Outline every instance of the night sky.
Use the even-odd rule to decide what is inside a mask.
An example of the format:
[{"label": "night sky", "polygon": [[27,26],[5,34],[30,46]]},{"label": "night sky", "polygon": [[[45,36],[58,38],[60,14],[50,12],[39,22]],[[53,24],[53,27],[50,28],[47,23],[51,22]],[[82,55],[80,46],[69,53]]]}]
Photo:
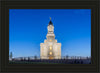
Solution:
[{"label": "night sky", "polygon": [[57,39],[58,43],[60,43],[62,44],[61,48],[61,52],[62,56],[67,56],[65,55],[74,56],[82,56],[86,57],[87,56],[91,56],[91,10],[89,9],[10,9],[9,12],[9,51],[13,53],[13,57],[22,57],[35,56],[40,56],[40,43],[43,43],[46,38],[47,31],[47,27],[50,20],[49,18],[51,17],[53,19],[51,19],[53,23],[54,27],[55,39]]}]

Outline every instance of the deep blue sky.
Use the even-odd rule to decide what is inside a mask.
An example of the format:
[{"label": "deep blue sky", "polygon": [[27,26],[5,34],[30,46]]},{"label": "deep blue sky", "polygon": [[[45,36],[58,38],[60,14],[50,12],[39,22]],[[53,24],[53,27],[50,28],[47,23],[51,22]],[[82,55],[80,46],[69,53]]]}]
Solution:
[{"label": "deep blue sky", "polygon": [[89,9],[10,9],[9,12],[9,46],[10,52],[12,52],[14,57],[29,56],[33,56],[35,55],[40,56],[40,43],[43,43],[46,38],[47,30],[47,26],[50,20],[49,17],[51,17],[54,27],[54,31],[57,41],[62,44],[61,49],[62,56],[67,56],[65,55],[74,56],[91,56],[91,10]]}]

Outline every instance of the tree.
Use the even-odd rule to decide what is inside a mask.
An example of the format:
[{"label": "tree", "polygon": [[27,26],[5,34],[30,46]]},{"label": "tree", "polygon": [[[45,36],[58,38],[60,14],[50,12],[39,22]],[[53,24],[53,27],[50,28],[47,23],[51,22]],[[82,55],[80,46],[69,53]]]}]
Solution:
[{"label": "tree", "polygon": [[11,60],[13,56],[12,52],[10,52],[9,57]]},{"label": "tree", "polygon": [[34,56],[34,59],[37,59],[37,56]]},{"label": "tree", "polygon": [[66,59],[70,58],[68,57],[70,56],[66,55]]}]

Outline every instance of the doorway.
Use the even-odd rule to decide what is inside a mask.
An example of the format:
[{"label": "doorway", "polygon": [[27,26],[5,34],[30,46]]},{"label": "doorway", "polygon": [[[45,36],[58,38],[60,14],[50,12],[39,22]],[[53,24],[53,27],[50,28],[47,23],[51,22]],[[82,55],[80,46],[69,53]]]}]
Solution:
[{"label": "doorway", "polygon": [[53,59],[53,57],[51,56],[49,56],[49,59]]}]

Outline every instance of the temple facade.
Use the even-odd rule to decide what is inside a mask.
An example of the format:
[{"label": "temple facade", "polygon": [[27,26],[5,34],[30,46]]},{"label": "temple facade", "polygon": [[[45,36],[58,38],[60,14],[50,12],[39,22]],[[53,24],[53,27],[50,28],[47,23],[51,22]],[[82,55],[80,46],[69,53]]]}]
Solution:
[{"label": "temple facade", "polygon": [[46,36],[46,40],[45,38],[44,43],[40,43],[40,58],[43,59],[61,59],[61,43],[57,43],[57,40],[55,39],[54,28],[53,24],[50,18],[50,21],[47,27],[48,32]]}]

